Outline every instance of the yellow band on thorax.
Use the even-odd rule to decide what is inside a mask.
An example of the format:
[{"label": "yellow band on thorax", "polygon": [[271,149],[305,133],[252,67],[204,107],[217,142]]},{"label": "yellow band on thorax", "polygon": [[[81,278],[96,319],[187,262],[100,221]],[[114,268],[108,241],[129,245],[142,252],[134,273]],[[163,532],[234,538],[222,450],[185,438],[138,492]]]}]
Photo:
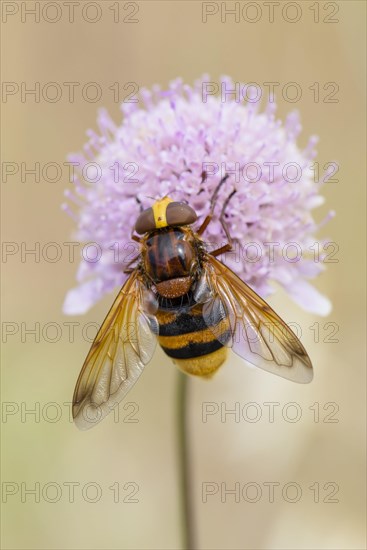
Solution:
[{"label": "yellow band on thorax", "polygon": [[174,201],[167,196],[162,199],[158,201],[152,206],[155,224],[156,228],[167,227],[168,223],[167,222],[167,207],[169,203]]}]

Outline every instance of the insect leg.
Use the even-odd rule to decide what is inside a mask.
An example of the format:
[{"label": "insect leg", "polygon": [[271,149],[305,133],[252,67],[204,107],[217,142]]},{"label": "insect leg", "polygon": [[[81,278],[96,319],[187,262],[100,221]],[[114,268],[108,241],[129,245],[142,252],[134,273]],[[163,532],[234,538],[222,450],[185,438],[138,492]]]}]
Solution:
[{"label": "insect leg", "polygon": [[[131,269],[130,268],[130,267],[135,261],[139,259],[140,255],[140,252],[138,255],[133,258],[127,263],[125,268],[123,272],[127,274],[130,274],[133,270],[135,268]],[[143,242],[142,241],[142,238],[140,238],[136,235],[132,234],[135,232],[132,232],[131,237],[131,239],[139,243]]]},{"label": "insect leg", "polygon": [[236,192],[236,189],[234,189],[227,198],[224,203],[219,219],[227,238],[228,242],[227,244],[211,252],[211,256],[217,256],[223,253],[231,251],[233,242],[232,238],[230,234],[229,228],[224,216],[225,216],[225,210],[229,202],[233,196]]},{"label": "insect leg", "polygon": [[224,230],[227,238],[230,244],[232,245],[232,239],[229,230],[228,225],[225,219],[225,211],[228,204],[231,199],[236,192],[236,189],[234,189],[227,198],[224,203],[223,206],[219,219]]},{"label": "insect leg", "polygon": [[[142,239],[140,238],[136,235],[134,235],[134,229],[131,234],[131,239],[136,241],[140,243]],[[139,204],[140,213],[141,212],[143,211],[143,207],[142,203],[138,197],[135,197],[136,202]]]},{"label": "insect leg", "polygon": [[131,270],[132,272],[134,268],[132,269],[130,269],[130,267],[133,263],[139,259],[140,255],[139,253],[138,255],[130,260],[126,266],[126,267],[123,272],[126,273],[131,273]]},{"label": "insect leg", "polygon": [[[227,173],[220,181],[213,193],[210,204],[211,205],[209,214],[207,215],[199,229],[195,232],[199,235],[201,235],[205,230],[209,224],[212,219],[217,199],[219,191],[222,186],[228,178],[229,176]],[[229,202],[226,200],[225,205]]]}]

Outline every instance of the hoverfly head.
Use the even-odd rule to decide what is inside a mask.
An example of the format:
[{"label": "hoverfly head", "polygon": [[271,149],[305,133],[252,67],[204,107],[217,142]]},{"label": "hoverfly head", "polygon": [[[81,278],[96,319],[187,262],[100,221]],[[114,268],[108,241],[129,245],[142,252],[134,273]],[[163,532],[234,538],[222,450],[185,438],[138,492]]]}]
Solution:
[{"label": "hoverfly head", "polygon": [[176,226],[189,225],[193,223],[197,220],[197,216],[194,210],[185,202],[177,202],[166,196],[155,202],[152,206],[147,209],[143,210],[139,216],[135,225],[135,230],[138,234],[142,234],[170,226]]}]

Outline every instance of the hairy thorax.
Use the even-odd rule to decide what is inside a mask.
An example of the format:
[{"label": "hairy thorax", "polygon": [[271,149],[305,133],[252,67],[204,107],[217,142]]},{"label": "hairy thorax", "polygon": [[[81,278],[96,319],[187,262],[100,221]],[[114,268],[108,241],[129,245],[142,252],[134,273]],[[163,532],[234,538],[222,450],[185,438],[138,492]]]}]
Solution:
[{"label": "hairy thorax", "polygon": [[172,227],[164,230],[158,230],[148,235],[143,244],[142,253],[142,259],[144,271],[147,277],[156,287],[158,293],[168,298],[174,298],[187,293],[191,286],[192,282],[192,277],[198,264],[198,257],[197,248],[195,245],[195,238],[191,230],[186,227]]}]

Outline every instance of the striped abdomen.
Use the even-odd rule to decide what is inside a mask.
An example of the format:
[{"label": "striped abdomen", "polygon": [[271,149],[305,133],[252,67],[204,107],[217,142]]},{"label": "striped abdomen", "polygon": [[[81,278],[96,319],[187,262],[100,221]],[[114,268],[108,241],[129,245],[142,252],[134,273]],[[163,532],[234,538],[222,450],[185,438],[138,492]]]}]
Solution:
[{"label": "striped abdomen", "polygon": [[226,358],[227,348],[223,345],[229,338],[229,326],[228,319],[214,319],[210,329],[206,324],[202,315],[202,305],[198,304],[184,312],[160,309],[157,314],[159,325],[159,333],[158,340],[162,348],[182,370],[190,374],[202,376],[209,376],[217,370]]}]

